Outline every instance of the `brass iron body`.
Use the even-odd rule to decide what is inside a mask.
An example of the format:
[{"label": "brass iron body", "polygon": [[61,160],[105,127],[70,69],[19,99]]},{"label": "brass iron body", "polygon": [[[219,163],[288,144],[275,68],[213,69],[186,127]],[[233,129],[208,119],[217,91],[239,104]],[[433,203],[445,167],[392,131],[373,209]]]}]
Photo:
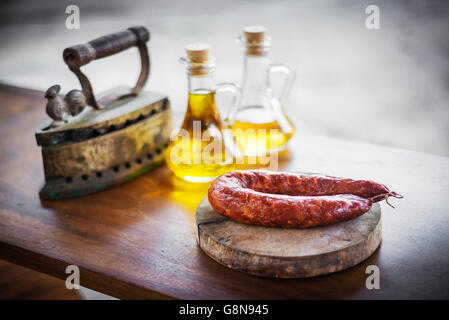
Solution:
[{"label": "brass iron body", "polygon": [[[170,104],[167,96],[156,92],[141,92],[149,74],[149,58],[146,43],[149,39],[149,32],[143,27],[135,27],[122,32],[100,38],[83,45],[75,46],[64,50],[64,60],[80,79],[82,90],[88,105],[83,112],[56,127],[53,120],[47,119],[35,132],[37,142],[42,148],[42,152],[45,176],[45,183],[39,193],[41,198],[47,200],[71,198],[99,191],[133,179],[152,169],[163,162],[163,152],[168,145],[172,126]],[[79,67],[93,60],[120,52],[132,46],[137,46],[141,54],[142,70],[135,88],[118,87],[98,95],[98,100],[94,95],[90,83],[86,76],[80,71]]]}]

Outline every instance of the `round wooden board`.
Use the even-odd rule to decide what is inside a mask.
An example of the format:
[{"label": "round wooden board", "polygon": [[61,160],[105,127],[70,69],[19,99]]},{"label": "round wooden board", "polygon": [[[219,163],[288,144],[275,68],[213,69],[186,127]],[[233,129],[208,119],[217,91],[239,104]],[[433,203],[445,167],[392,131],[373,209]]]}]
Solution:
[{"label": "round wooden board", "polygon": [[381,242],[381,211],[379,203],[375,203],[370,211],[355,219],[329,226],[306,229],[294,229],[272,228],[253,226],[235,222],[214,212],[206,196],[199,205],[196,212],[197,238],[198,243],[202,250],[214,260],[232,269],[251,274],[264,277],[287,278],[298,278],[311,277],[340,271],[355,265],[366,259],[374,252]]}]

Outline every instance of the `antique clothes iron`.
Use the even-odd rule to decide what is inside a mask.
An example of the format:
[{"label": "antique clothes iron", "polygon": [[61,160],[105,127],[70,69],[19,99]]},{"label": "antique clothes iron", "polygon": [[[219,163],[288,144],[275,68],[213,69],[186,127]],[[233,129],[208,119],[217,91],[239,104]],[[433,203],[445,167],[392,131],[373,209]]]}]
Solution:
[{"label": "antique clothes iron", "polygon": [[[35,133],[37,144],[41,146],[45,173],[45,184],[39,192],[41,199],[64,199],[89,194],[134,179],[163,162],[163,152],[169,142],[172,125],[169,100],[167,96],[153,92],[141,92],[149,76],[150,62],[146,43],[149,39],[149,31],[143,27],[133,27],[125,31],[112,34],[93,40],[86,44],[66,48],[63,53],[64,61],[77,76],[81,84],[82,91],[72,90],[63,98],[58,95],[60,86],[52,86],[47,92],[47,112],[53,120],[46,120]],[[81,72],[80,67],[92,61],[117,53],[134,46],[138,47],[141,59],[141,72],[135,87],[131,89],[120,87],[104,92],[96,99],[88,78]]]}]

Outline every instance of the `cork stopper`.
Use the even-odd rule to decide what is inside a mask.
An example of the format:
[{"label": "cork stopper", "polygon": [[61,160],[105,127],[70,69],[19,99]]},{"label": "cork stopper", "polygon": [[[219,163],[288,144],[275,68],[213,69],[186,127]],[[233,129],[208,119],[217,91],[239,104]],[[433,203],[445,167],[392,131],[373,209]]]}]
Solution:
[{"label": "cork stopper", "polygon": [[247,42],[256,43],[261,43],[265,40],[266,34],[266,28],[262,26],[248,26],[243,29],[243,31],[244,35]]},{"label": "cork stopper", "polygon": [[191,44],[186,46],[185,48],[187,55],[188,59],[195,63],[201,63],[209,61],[210,55],[210,45],[205,43],[194,43],[196,44]]},{"label": "cork stopper", "polygon": [[245,52],[247,56],[264,56],[269,46],[269,38],[266,34],[268,29],[262,26],[248,26],[243,29],[243,37],[239,37],[246,48]]},{"label": "cork stopper", "polygon": [[184,60],[188,67],[187,69],[190,76],[205,76],[210,74],[214,64],[213,59],[210,55],[210,45],[205,43],[196,43],[185,46],[187,60]]}]

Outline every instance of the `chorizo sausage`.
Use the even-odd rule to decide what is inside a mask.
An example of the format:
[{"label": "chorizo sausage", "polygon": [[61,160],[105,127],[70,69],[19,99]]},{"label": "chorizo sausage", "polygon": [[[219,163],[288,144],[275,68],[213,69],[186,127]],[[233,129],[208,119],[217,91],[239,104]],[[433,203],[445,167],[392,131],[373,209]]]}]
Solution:
[{"label": "chorizo sausage", "polygon": [[386,199],[390,196],[400,196],[383,185],[367,180],[344,179],[327,176],[271,172],[259,170],[249,170],[247,171],[233,171],[219,177],[211,184],[208,194],[208,198],[212,208],[220,214],[239,222],[263,226],[294,228],[303,228],[326,225],[353,219],[369,211],[373,202]]}]

